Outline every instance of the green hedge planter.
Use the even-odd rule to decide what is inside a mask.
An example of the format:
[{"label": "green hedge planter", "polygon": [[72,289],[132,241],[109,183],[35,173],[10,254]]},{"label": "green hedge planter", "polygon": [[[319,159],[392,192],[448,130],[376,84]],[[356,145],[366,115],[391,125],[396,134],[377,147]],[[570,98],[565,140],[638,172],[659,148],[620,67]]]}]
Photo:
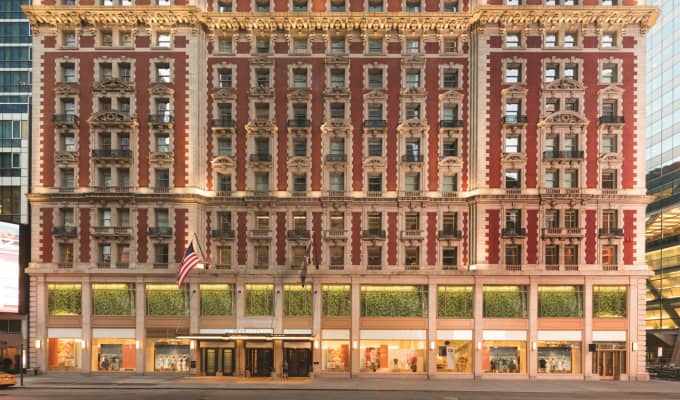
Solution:
[{"label": "green hedge planter", "polygon": [[470,286],[439,286],[437,295],[438,297],[438,302],[437,314],[439,318],[473,318],[473,288]]},{"label": "green hedge planter", "polygon": [[322,289],[322,311],[324,316],[331,317],[351,317],[351,291],[349,286],[339,286],[324,286]]},{"label": "green hedge planter", "polygon": [[48,285],[48,311],[49,315],[59,316],[76,315],[80,315],[82,308],[82,293],[80,285],[65,285],[55,284],[53,285]]},{"label": "green hedge planter", "polygon": [[233,288],[230,286],[222,289],[206,289],[201,286],[200,293],[201,315],[206,316],[233,316]]},{"label": "green hedge planter", "polygon": [[292,317],[307,316],[312,316],[312,293],[310,289],[284,287],[284,315]]},{"label": "green hedge planter", "polygon": [[578,287],[569,286],[567,287],[562,287],[546,288],[544,291],[540,286],[538,292],[538,318],[578,318],[583,317],[583,299],[582,290]]},{"label": "green hedge planter", "polygon": [[627,291],[625,286],[593,286],[593,317],[600,318],[625,318],[627,314]]},{"label": "green hedge planter", "polygon": [[420,286],[412,286],[410,287],[399,287],[399,289],[391,290],[387,287],[376,289],[368,288],[365,290],[362,286],[361,297],[361,317],[423,317],[427,315],[427,288]]},{"label": "green hedge planter", "polygon": [[485,318],[527,318],[527,298],[526,289],[522,287],[493,288],[485,287],[483,294],[483,313]]},{"label": "green hedge planter", "polygon": [[147,302],[147,315],[152,316],[183,316],[187,314],[187,295],[185,291],[179,290],[146,290]]},{"label": "green hedge planter", "polygon": [[269,288],[263,289],[252,289],[246,288],[245,305],[245,314],[248,316],[269,316],[273,315],[273,287]]},{"label": "green hedge planter", "polygon": [[101,316],[130,316],[135,314],[135,300],[134,291],[126,289],[95,289],[93,292],[93,314]]}]

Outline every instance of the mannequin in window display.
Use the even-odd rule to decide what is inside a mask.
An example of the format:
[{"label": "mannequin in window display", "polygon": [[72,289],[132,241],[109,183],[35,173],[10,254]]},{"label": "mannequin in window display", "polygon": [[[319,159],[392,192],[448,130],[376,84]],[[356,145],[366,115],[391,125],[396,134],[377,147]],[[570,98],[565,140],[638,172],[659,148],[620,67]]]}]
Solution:
[{"label": "mannequin in window display", "polygon": [[446,368],[449,370],[456,368],[455,351],[455,347],[451,346],[449,341],[445,341],[446,351]]}]

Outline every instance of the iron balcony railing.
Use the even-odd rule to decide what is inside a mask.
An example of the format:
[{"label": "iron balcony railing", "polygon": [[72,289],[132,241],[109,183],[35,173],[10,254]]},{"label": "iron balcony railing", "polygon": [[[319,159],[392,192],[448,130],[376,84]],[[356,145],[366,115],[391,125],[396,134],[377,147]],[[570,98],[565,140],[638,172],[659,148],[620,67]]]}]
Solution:
[{"label": "iron balcony railing", "polygon": [[527,123],[527,116],[523,115],[506,115],[502,117],[502,122],[505,124],[518,124]]},{"label": "iron balcony railing", "polygon": [[603,115],[599,117],[599,123],[615,123],[620,124],[625,122],[624,116],[614,115]]},{"label": "iron balcony railing", "polygon": [[132,158],[132,150],[114,149],[95,149],[91,151],[93,157],[108,158]]},{"label": "iron balcony railing", "polygon": [[562,150],[560,151],[557,150],[553,151],[543,151],[543,159],[584,159],[584,150]]},{"label": "iron balcony railing", "polygon": [[363,124],[365,128],[385,128],[386,126],[386,120],[382,119],[366,119],[368,120],[364,120],[364,124]]},{"label": "iron balcony railing", "polygon": [[440,120],[439,123],[439,127],[442,128],[458,128],[463,127],[463,123],[464,124],[462,120]]},{"label": "iron balcony railing", "polygon": [[502,229],[502,237],[506,238],[509,237],[522,237],[526,236],[526,230],[525,228],[517,227],[507,227]]},{"label": "iron balcony railing", "polygon": [[172,236],[173,229],[170,227],[149,227],[148,230],[148,235],[154,237],[163,237]]}]

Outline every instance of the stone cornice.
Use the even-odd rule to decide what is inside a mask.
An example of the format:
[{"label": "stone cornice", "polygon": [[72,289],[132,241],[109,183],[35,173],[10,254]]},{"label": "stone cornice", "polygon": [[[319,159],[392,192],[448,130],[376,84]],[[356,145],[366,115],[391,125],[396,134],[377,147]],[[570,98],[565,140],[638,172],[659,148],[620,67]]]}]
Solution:
[{"label": "stone cornice", "polygon": [[483,29],[492,25],[500,28],[536,26],[543,29],[558,25],[605,27],[614,26],[624,28],[629,25],[639,25],[643,33],[655,23],[659,13],[658,8],[641,6],[519,6],[479,6],[471,13],[384,13],[378,14],[361,12],[343,13],[314,12],[310,13],[273,12],[269,13],[207,13],[194,6],[180,7],[128,6],[124,7],[84,6],[22,6],[33,27],[47,26],[52,28],[94,26],[125,26],[133,29],[139,26],[171,28],[181,26],[205,29],[211,33],[226,32],[264,32],[297,31],[310,32],[363,31],[442,33],[464,33],[474,28]]}]

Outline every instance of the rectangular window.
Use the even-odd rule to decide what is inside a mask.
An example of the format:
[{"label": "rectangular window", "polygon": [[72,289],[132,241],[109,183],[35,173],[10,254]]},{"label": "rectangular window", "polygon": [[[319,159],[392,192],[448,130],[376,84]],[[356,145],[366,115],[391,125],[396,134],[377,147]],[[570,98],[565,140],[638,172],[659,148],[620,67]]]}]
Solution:
[{"label": "rectangular window", "polygon": [[157,47],[166,48],[170,48],[171,46],[171,37],[170,33],[164,32],[158,33],[156,43]]},{"label": "rectangular window", "polygon": [[345,104],[343,103],[330,103],[329,105],[330,111],[329,113],[331,118],[336,119],[344,119],[345,117]]},{"label": "rectangular window", "polygon": [[557,33],[555,32],[550,32],[545,34],[544,43],[544,47],[549,48],[556,47],[557,45]]},{"label": "rectangular window", "polygon": [[616,135],[603,135],[601,144],[601,148],[602,154],[612,153],[616,153],[618,152],[617,143],[617,139]]},{"label": "rectangular window", "polygon": [[442,11],[445,12],[457,12],[459,8],[458,7],[458,0],[444,0],[442,3]]},{"label": "rectangular window", "polygon": [[450,54],[459,52],[458,51],[458,39],[454,37],[447,37],[449,38],[444,38],[442,42],[442,52]]},{"label": "rectangular window", "polygon": [[577,43],[577,34],[573,32],[569,32],[565,33],[564,38],[563,47],[567,48],[571,48],[576,47]]},{"label": "rectangular window", "polygon": [[572,209],[567,209],[564,213],[565,228],[570,229],[575,229],[579,228],[579,217],[578,210]]},{"label": "rectangular window", "polygon": [[507,35],[506,33],[505,47],[508,48],[519,48],[520,46],[520,34],[518,33],[508,33]]},{"label": "rectangular window", "polygon": [[418,266],[420,263],[420,247],[416,246],[408,246],[404,248],[404,266]]},{"label": "rectangular window", "polygon": [[442,265],[445,267],[456,267],[458,259],[458,251],[457,247],[446,247],[442,249]]},{"label": "rectangular window", "polygon": [[340,172],[338,173],[330,173],[329,175],[329,179],[330,183],[329,187],[331,191],[343,192],[345,189],[345,178],[344,173]]},{"label": "rectangular window", "polygon": [[382,156],[383,144],[382,139],[378,138],[368,138],[367,141],[367,153],[368,157],[380,157]]},{"label": "rectangular window", "polygon": [[547,64],[545,68],[544,82],[547,83],[551,82],[559,78],[559,68],[560,68],[558,64]]},{"label": "rectangular window", "polygon": [[382,38],[371,37],[367,39],[367,43],[368,53],[371,54],[381,54],[383,51],[383,42]]},{"label": "rectangular window", "polygon": [[81,284],[48,284],[47,290],[48,300],[48,315],[56,316],[75,315],[81,315],[82,293]]},{"label": "rectangular window", "polygon": [[508,83],[519,83],[521,80],[521,65],[519,64],[508,64],[506,67],[505,82]]},{"label": "rectangular window", "polygon": [[545,246],[545,262],[546,266],[554,266],[559,265],[559,246],[551,244]]},{"label": "rectangular window", "polygon": [[269,173],[267,172],[256,172],[255,175],[255,190],[257,191],[264,192],[268,192],[269,190]]},{"label": "rectangular window", "polygon": [[606,32],[608,33],[603,33],[601,36],[600,47],[603,48],[610,48],[615,47],[616,39],[616,34],[612,32]]},{"label": "rectangular window", "polygon": [[344,266],[344,258],[345,250],[344,246],[329,246],[329,260],[330,266],[335,267],[340,267]]},{"label": "rectangular window", "polygon": [[226,192],[230,192],[232,187],[231,179],[231,175],[223,174],[217,174],[217,190],[219,191]]},{"label": "rectangular window", "polygon": [[303,38],[293,38],[292,43],[292,47],[293,53],[298,54],[305,54],[309,52],[308,41],[309,40],[305,37],[301,37]]},{"label": "rectangular window", "polygon": [[330,86],[333,88],[346,88],[345,77],[345,70],[341,68],[334,68],[330,70]]},{"label": "rectangular window", "polygon": [[442,88],[451,89],[458,88],[459,84],[458,69],[446,69],[443,71],[442,84]]},{"label": "rectangular window", "polygon": [[527,318],[528,302],[527,290],[526,286],[497,286],[485,285],[483,288],[483,316],[486,318]]},{"label": "rectangular window", "polygon": [[219,138],[217,142],[217,155],[220,156],[226,156],[231,157],[233,153],[232,140],[231,138]]},{"label": "rectangular window", "polygon": [[268,0],[255,0],[255,11],[258,12],[269,12],[270,10],[270,1]]},{"label": "rectangular window", "polygon": [[420,12],[422,7],[421,8],[421,4],[420,0],[405,0],[405,11],[410,12]]},{"label": "rectangular window", "polygon": [[578,245],[564,245],[564,264],[567,266],[576,266],[579,264],[578,259]]},{"label": "rectangular window", "polygon": [[233,44],[232,37],[219,37],[218,40],[218,52],[228,54],[233,53]]},{"label": "rectangular window", "polygon": [[231,69],[220,69],[218,72],[218,87],[221,88],[229,88],[233,87],[233,74]]},{"label": "rectangular window", "polygon": [[577,188],[579,185],[578,170],[574,169],[568,169],[563,172],[565,173],[564,174],[563,187],[568,188]]},{"label": "rectangular window", "polygon": [[342,12],[346,11],[346,5],[345,0],[331,0],[330,3],[330,11],[333,12]]},{"label": "rectangular window", "polygon": [[274,287],[270,284],[245,284],[245,309],[244,311],[246,316],[270,316],[274,314]]},{"label": "rectangular window", "polygon": [[367,215],[367,229],[370,230],[381,230],[382,228],[382,213],[378,212],[368,212]]},{"label": "rectangular window", "polygon": [[545,187],[548,188],[558,188],[559,186],[559,171],[557,170],[546,170],[545,173]]},{"label": "rectangular window", "polygon": [[269,246],[255,246],[254,249],[254,263],[255,267],[260,268],[267,268],[269,263]]},{"label": "rectangular window", "polygon": [[608,209],[603,211],[602,216],[602,222],[601,227],[605,230],[610,231],[616,229],[618,226],[618,215],[617,210],[613,209]]},{"label": "rectangular window", "polygon": [[505,264],[508,266],[520,266],[522,263],[522,257],[521,252],[522,248],[521,245],[505,245]]},{"label": "rectangular window", "polygon": [[268,230],[270,227],[270,217],[268,213],[264,212],[259,212],[255,214],[255,217],[256,229],[261,230]]},{"label": "rectangular window", "polygon": [[454,175],[446,175],[442,177],[442,191],[445,192],[457,192],[457,188],[458,178],[457,174],[452,174]]},{"label": "rectangular window", "polygon": [[411,69],[406,71],[405,78],[405,87],[408,88],[420,88],[421,84],[421,75],[420,70]]},{"label": "rectangular window", "polygon": [[74,188],[75,186],[75,179],[74,170],[71,168],[63,168],[62,170],[61,168],[62,182],[62,187],[65,188]]},{"label": "rectangular window", "polygon": [[405,53],[408,54],[416,54],[420,53],[420,39],[416,38],[409,38],[405,40]]},{"label": "rectangular window", "polygon": [[231,1],[225,0],[219,0],[218,5],[218,12],[232,12],[233,10],[233,6]]},{"label": "rectangular window", "polygon": [[505,137],[504,146],[504,152],[507,153],[520,153],[521,151],[520,141],[520,137],[515,135],[509,135]]},{"label": "rectangular window", "polygon": [[168,244],[164,243],[154,244],[154,264],[168,264],[169,260],[169,248]]},{"label": "rectangular window", "polygon": [[564,78],[578,80],[578,66],[575,64],[566,64],[564,67]]},{"label": "rectangular window", "polygon": [[300,157],[305,157],[307,154],[307,140],[304,138],[297,138],[293,139],[293,156]]},{"label": "rectangular window", "polygon": [[71,63],[62,63],[62,76],[63,82],[70,83],[75,83],[76,81],[76,75],[75,64]]},{"label": "rectangular window", "polygon": [[458,156],[458,140],[456,139],[444,139],[442,142],[442,157],[454,157]]},{"label": "rectangular window", "polygon": [[75,32],[71,31],[64,31],[62,34],[62,43],[63,47],[73,48],[77,47],[76,40],[76,36]]},{"label": "rectangular window", "polygon": [[156,169],[155,171],[156,183],[156,187],[159,188],[169,188],[170,186],[170,177],[169,170],[167,169]]},{"label": "rectangular window", "polygon": [[508,189],[520,189],[521,187],[520,175],[520,171],[518,170],[507,170],[505,173],[505,188]]},{"label": "rectangular window", "polygon": [[606,170],[602,172],[602,188],[605,189],[616,189],[617,187],[617,174],[616,170]]},{"label": "rectangular window", "polygon": [[383,88],[383,70],[379,68],[373,68],[368,70],[368,88],[374,89],[375,88]]},{"label": "rectangular window", "polygon": [[296,192],[306,192],[307,187],[306,174],[294,174],[293,177],[293,190]]},{"label": "rectangular window", "polygon": [[419,119],[421,114],[421,107],[420,103],[407,103],[405,106],[405,118],[408,119]]},{"label": "rectangular window", "polygon": [[404,179],[405,183],[404,187],[406,191],[419,191],[420,189],[420,173],[409,173],[405,175]]},{"label": "rectangular window", "polygon": [[379,120],[383,120],[383,105],[379,103],[369,103],[367,106],[367,119],[372,121]]},{"label": "rectangular window", "polygon": [[367,265],[370,267],[382,267],[382,246],[367,246]]},{"label": "rectangular window", "polygon": [[307,12],[308,10],[308,4],[307,0],[293,0],[292,3],[292,11],[297,12]]},{"label": "rectangular window", "polygon": [[[579,285],[569,286],[550,286],[540,285],[538,288],[538,318],[583,318],[583,287]],[[551,370],[558,370],[556,366]],[[549,360],[544,361],[549,362]]]},{"label": "rectangular window", "polygon": [[293,69],[293,88],[306,88],[308,87],[307,74],[307,69],[303,68],[295,68],[297,69]]},{"label": "rectangular window", "polygon": [[382,175],[378,174],[369,174],[367,178],[368,184],[367,190],[370,192],[381,192],[382,190]]},{"label": "rectangular window", "polygon": [[330,40],[330,53],[333,54],[344,54],[346,51],[346,42],[345,37],[341,36],[337,36],[335,37],[331,37]]},{"label": "rectangular window", "polygon": [[258,37],[256,40],[256,52],[259,54],[266,54],[270,53],[270,38],[268,37]]},{"label": "rectangular window", "polygon": [[368,0],[368,12],[380,12],[384,11],[383,0]]},{"label": "rectangular window", "polygon": [[593,318],[625,318],[627,315],[627,286],[593,286]]},{"label": "rectangular window", "polygon": [[602,66],[600,82],[604,84],[612,84],[617,83],[618,77],[617,70],[617,66],[613,64],[606,64]]}]

